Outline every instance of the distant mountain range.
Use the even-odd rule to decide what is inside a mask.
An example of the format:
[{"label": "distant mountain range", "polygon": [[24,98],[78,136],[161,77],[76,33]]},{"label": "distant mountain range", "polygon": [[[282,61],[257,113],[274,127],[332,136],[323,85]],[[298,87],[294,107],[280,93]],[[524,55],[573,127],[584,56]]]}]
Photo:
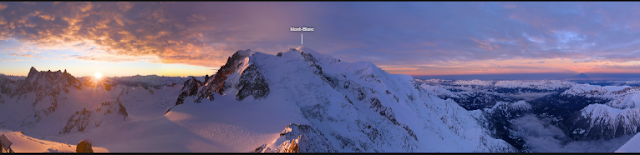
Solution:
[{"label": "distant mountain range", "polygon": [[[522,151],[530,151],[527,142],[513,135],[512,131],[516,130],[512,124],[512,120],[516,119],[528,114],[533,114],[541,118],[552,119],[551,123],[563,131],[569,139],[557,139],[564,141],[585,141],[603,139],[611,139],[626,135],[634,135],[640,131],[640,90],[635,81],[628,81],[622,85],[615,84],[615,86],[583,84],[574,82],[557,80],[525,81],[514,80],[506,81],[460,80],[440,80],[436,79],[424,80],[415,79],[418,83],[422,83],[421,87],[434,93],[442,99],[452,99],[468,110],[479,110],[488,111],[484,115],[490,129],[494,130],[494,137],[500,137]],[[575,77],[584,77],[583,73]]]},{"label": "distant mountain range", "polygon": [[417,79],[434,79],[457,80],[472,80],[476,79],[481,80],[626,80],[640,80],[640,73],[578,73],[580,74],[574,73],[523,73],[521,74],[481,74],[459,75],[414,75],[413,77]]}]

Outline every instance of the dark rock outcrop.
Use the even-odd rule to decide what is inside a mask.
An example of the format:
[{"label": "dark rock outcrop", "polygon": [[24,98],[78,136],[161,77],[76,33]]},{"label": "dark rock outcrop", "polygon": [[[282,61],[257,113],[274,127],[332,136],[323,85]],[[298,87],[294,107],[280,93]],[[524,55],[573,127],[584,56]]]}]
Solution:
[{"label": "dark rock outcrop", "polygon": [[242,101],[246,96],[252,95],[255,100],[258,100],[265,97],[269,94],[269,87],[265,80],[264,76],[260,73],[256,65],[252,64],[246,69],[245,69],[240,78],[240,82],[235,86],[240,89],[236,97],[237,100]]},{"label": "dark rock outcrop", "polygon": [[264,145],[257,148],[254,152],[261,153],[273,150],[275,154],[276,153],[299,153],[314,152],[331,153],[336,151],[330,143],[323,133],[309,125],[304,125],[292,123],[286,127],[280,135],[285,137],[286,141],[277,148],[269,148]]},{"label": "dark rock outcrop", "polygon": [[183,104],[185,98],[189,96],[193,96],[197,94],[198,93],[198,89],[203,85],[200,81],[193,77],[186,81],[185,82],[182,89],[181,90],[182,93],[179,96],[177,100],[175,105],[178,105]]}]

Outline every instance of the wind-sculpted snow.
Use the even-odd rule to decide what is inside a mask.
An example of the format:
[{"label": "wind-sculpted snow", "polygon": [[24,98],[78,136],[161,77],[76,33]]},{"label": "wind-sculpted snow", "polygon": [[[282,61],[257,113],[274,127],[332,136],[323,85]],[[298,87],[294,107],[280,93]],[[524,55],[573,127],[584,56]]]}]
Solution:
[{"label": "wind-sculpted snow", "polygon": [[[274,141],[265,142],[265,145],[255,145],[253,152],[407,152],[485,152],[516,151],[512,146],[501,140],[492,138],[484,133],[484,129],[479,124],[466,110],[450,100],[443,100],[419,87],[411,76],[389,74],[369,62],[346,63],[306,48],[299,48],[280,53],[276,56],[247,50],[238,52],[229,58],[228,62],[202,87],[197,95],[186,97],[183,105],[178,105],[171,110],[190,104],[223,104],[243,105],[253,103],[268,106],[280,107],[285,105],[298,107],[296,111],[282,111],[280,115],[288,116],[258,115],[266,119],[278,116],[278,122],[296,123],[285,128],[292,130]],[[238,110],[237,115],[256,115],[249,111]],[[209,100],[200,100],[203,96],[208,96]],[[243,93],[246,87],[251,93]],[[298,117],[307,120],[301,122]],[[240,97],[246,97],[243,101]],[[212,113],[217,109],[211,109]]]}]

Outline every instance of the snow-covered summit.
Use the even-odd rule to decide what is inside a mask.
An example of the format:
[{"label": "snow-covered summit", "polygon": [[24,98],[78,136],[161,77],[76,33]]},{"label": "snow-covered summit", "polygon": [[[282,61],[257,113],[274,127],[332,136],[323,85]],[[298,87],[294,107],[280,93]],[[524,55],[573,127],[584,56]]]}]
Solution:
[{"label": "snow-covered summit", "polygon": [[[443,100],[427,92],[418,85],[411,76],[389,74],[369,62],[347,63],[315,51],[302,47],[272,55],[242,49],[229,57],[227,63],[209,80],[198,88],[198,94],[189,95],[197,84],[185,84],[181,98],[183,103],[172,108],[167,114],[186,112],[205,105],[242,106],[246,109],[236,109],[224,108],[238,116],[253,115],[269,122],[269,126],[280,127],[266,132],[280,132],[286,127],[293,131],[282,132],[284,136],[255,146],[258,152],[288,152],[288,148],[300,146],[300,151],[319,152],[492,152],[515,151],[510,145],[502,140],[495,139],[487,135],[471,113],[450,100]],[[245,106],[268,107],[272,108],[253,109]],[[293,109],[291,110],[272,110],[274,109]]]}]

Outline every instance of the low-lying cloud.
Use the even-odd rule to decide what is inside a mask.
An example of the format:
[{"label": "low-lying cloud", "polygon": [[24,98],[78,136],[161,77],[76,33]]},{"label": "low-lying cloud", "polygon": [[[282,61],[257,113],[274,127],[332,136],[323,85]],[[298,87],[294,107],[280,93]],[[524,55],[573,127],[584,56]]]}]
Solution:
[{"label": "low-lying cloud", "polygon": [[625,135],[615,138],[607,140],[602,139],[598,140],[582,141],[572,141],[557,127],[551,125],[551,119],[547,118],[540,119],[533,114],[529,114],[511,121],[513,130],[512,135],[514,136],[523,138],[526,143],[525,145],[533,152],[588,152],[605,153],[607,152],[612,153],[627,142],[634,135]]}]

